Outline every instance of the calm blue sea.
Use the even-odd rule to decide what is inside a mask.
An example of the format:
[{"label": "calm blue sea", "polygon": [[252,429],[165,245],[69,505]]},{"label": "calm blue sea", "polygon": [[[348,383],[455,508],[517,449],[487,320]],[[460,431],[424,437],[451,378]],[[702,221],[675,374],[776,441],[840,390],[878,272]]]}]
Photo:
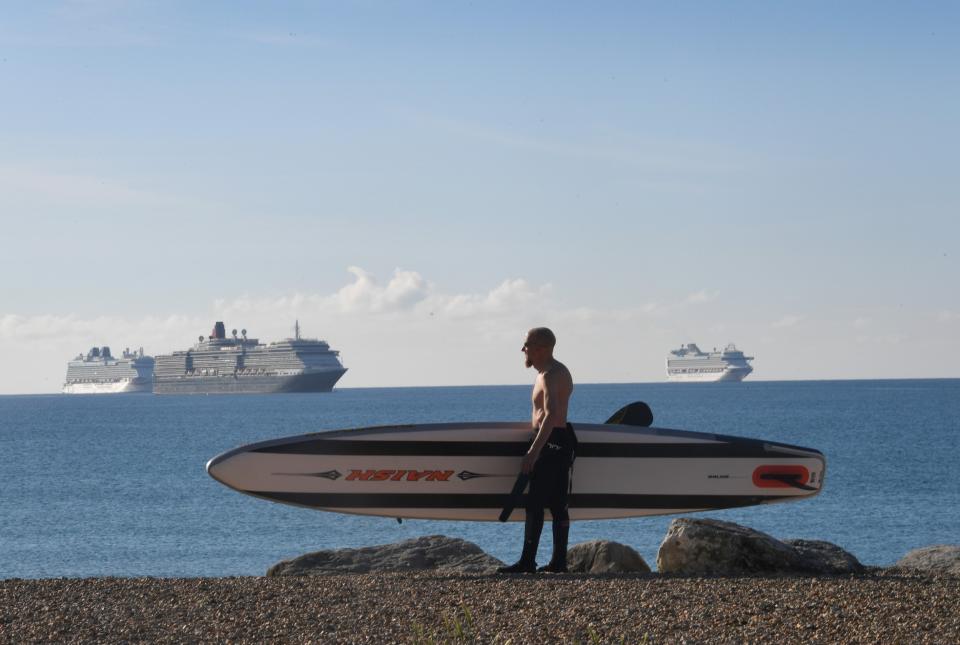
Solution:
[{"label": "calm blue sea", "polygon": [[[209,458],[239,444],[319,430],[393,423],[529,419],[529,386],[351,389],[316,395],[210,396],[0,396],[0,578],[74,576],[200,576],[259,575],[277,561],[319,549],[380,544],[432,533],[467,538],[507,562],[519,554],[522,524],[405,521],[334,514],[284,506],[238,494],[208,478],[203,467]],[[620,406],[638,399],[650,403],[658,426],[777,440],[821,449],[828,459],[826,490],[814,500],[702,515],[746,524],[782,538],[824,539],[841,545],[868,564],[889,565],[910,549],[937,543],[960,543],[960,380],[889,380],[881,381],[749,382],[734,384],[652,384],[578,385],[571,405],[573,421],[601,422]],[[671,517],[574,523],[570,543],[596,538],[612,539],[634,546],[651,565]],[[540,559],[549,558],[550,534],[546,529]]]}]

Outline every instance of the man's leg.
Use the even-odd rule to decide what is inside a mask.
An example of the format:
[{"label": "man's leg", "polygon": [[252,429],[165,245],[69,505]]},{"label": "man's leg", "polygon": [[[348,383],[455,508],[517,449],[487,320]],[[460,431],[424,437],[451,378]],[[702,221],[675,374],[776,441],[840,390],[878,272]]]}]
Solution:
[{"label": "man's leg", "polygon": [[[567,571],[567,552],[570,523],[568,507],[568,495],[570,488],[570,471],[572,464],[572,444],[575,440],[571,428],[569,434],[560,432],[564,447],[568,452],[560,459],[556,459],[554,478],[552,485],[550,509],[552,517],[553,553],[550,562],[545,566],[540,568],[539,571],[555,573],[563,573]],[[555,431],[554,435],[559,434]]]},{"label": "man's leg", "polygon": [[536,569],[536,557],[544,521],[544,508],[540,506],[528,506],[525,511],[526,515],[524,530],[524,542],[521,556],[519,561],[512,565],[498,569],[498,573],[533,573]]},{"label": "man's leg", "polygon": [[563,573],[567,572],[567,553],[570,523],[568,510],[565,504],[564,506],[550,509],[553,517],[552,525],[553,541],[553,550],[552,557],[549,563],[537,571],[556,573]]},{"label": "man's leg", "polygon": [[529,491],[525,508],[524,543],[520,560],[512,565],[497,569],[501,573],[532,573],[536,571],[536,558],[543,526],[546,502],[544,484],[549,485],[547,475],[544,471],[545,462],[542,458],[537,461],[531,474]]},{"label": "man's leg", "polygon": [[[554,547],[556,553],[558,534],[563,546],[563,565],[565,570],[567,537],[569,530],[569,516],[567,512],[567,495],[569,484],[571,450],[565,428],[558,428],[551,433],[546,446],[537,461],[531,476],[529,493],[527,502],[523,552],[520,560],[515,564],[497,570],[504,573],[531,572],[537,568],[535,562],[544,521],[544,509],[549,506],[553,515]],[[562,530],[558,528],[557,520],[558,514],[562,519]],[[558,449],[552,444],[561,444],[560,452],[554,452]],[[568,433],[572,436],[572,427]]]}]

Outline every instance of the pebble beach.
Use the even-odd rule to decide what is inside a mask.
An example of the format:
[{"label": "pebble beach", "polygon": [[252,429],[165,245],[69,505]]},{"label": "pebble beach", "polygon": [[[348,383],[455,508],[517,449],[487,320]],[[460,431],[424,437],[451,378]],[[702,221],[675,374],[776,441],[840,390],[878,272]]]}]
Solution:
[{"label": "pebble beach", "polygon": [[311,577],[164,578],[0,579],[0,643],[58,642],[189,642],[384,643],[388,642],[571,643],[726,643],[730,642],[861,643],[960,643],[960,578],[885,570],[857,576],[704,578],[616,574],[577,574],[518,576],[446,574],[434,572],[331,575]]}]

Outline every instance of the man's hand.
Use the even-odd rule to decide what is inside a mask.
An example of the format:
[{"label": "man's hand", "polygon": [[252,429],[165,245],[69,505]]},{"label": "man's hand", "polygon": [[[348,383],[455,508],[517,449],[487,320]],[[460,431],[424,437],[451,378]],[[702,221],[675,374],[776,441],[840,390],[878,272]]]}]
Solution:
[{"label": "man's hand", "polygon": [[521,468],[521,472],[524,474],[530,474],[533,470],[535,464],[539,455],[532,453],[528,452],[523,458]]}]

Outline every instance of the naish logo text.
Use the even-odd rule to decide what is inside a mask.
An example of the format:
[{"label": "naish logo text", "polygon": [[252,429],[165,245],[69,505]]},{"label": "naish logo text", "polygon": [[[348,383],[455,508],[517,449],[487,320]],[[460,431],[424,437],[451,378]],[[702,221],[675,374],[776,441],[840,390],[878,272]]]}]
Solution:
[{"label": "naish logo text", "polygon": [[359,470],[353,469],[345,479],[348,481],[447,481],[453,475],[454,471],[450,470],[441,471],[437,470]]}]

